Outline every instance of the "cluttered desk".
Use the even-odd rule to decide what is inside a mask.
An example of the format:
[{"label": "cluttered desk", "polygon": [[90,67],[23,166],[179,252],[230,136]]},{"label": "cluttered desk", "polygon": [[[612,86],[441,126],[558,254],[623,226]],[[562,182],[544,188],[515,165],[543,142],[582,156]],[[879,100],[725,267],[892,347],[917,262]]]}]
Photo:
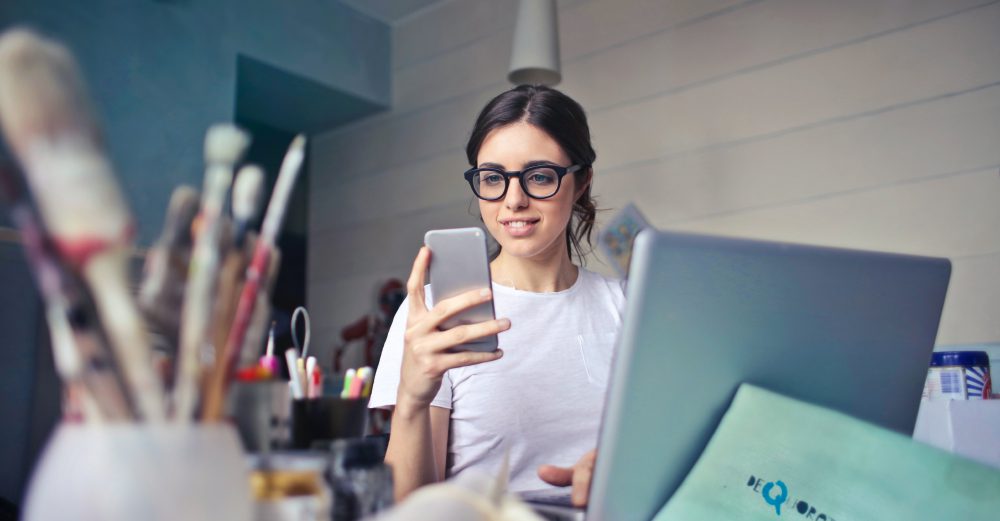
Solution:
[{"label": "cluttered desk", "polygon": [[[251,347],[266,336],[268,317],[262,312],[276,256],[275,238],[304,155],[304,137],[292,142],[266,210],[260,235],[245,229],[260,174],[233,172],[249,137],[233,126],[212,127],[207,136],[204,193],[179,195],[163,239],[149,254],[164,274],[142,293],[152,301],[133,303],[124,272],[130,222],[86,103],[72,58],[57,45],[20,30],[0,39],[0,107],[5,137],[27,181],[27,191],[8,190],[46,308],[58,368],[71,397],[72,411],[56,432],[33,476],[24,519],[356,519],[366,516],[384,520],[584,518],[594,520],[667,519],[773,519],[786,513],[812,519],[993,519],[1000,508],[1000,470],[910,440],[923,388],[952,399],[991,398],[989,372],[978,355],[937,356],[927,370],[951,271],[948,260],[646,230],[638,236],[632,255],[625,320],[611,372],[588,508],[559,508],[526,494],[536,509],[505,491],[504,475],[456,480],[426,487],[392,507],[392,479],[380,440],[364,437],[370,369],[326,385],[304,352],[284,352],[290,383],[279,375],[280,355],[270,348],[259,363]],[[166,393],[145,327],[162,329],[178,360]],[[183,280],[184,295],[165,294],[163,278]],[[189,267],[177,269],[173,255],[179,247],[189,249]],[[233,216],[223,211],[231,189]],[[172,306],[148,305],[172,298]],[[4,171],[13,188],[20,180]],[[206,343],[222,349],[205,354]]]}]

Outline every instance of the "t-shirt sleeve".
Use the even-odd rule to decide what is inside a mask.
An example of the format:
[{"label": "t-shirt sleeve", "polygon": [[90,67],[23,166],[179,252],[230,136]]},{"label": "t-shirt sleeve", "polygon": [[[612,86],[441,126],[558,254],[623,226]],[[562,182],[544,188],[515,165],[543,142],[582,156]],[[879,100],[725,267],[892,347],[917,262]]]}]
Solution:
[{"label": "t-shirt sleeve", "polygon": [[[409,302],[408,296],[400,306],[390,327],[382,352],[376,372],[369,401],[369,408],[382,408],[391,409],[396,404],[397,392],[399,383]],[[452,385],[448,373],[444,374],[440,390],[432,401],[433,406],[451,409],[452,405]]]}]

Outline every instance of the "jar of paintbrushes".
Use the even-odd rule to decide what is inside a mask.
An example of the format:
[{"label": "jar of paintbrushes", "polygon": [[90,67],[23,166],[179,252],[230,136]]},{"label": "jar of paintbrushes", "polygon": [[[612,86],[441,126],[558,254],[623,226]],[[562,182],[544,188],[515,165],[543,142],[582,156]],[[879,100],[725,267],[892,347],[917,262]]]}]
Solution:
[{"label": "jar of paintbrushes", "polygon": [[304,162],[305,138],[299,135],[292,142],[280,168],[259,232],[251,228],[259,211],[264,177],[259,167],[239,165],[251,137],[231,124],[213,125],[206,134],[204,152],[206,166],[202,190],[181,186],[173,192],[161,235],[146,254],[146,269],[136,298],[128,267],[136,252],[132,240],[136,227],[117,181],[80,72],[68,49],[27,29],[13,28],[0,34],[0,127],[11,161],[0,152],[0,194],[6,198],[43,301],[56,366],[72,411],[52,436],[30,480],[24,519],[142,520],[252,519],[249,475],[239,439],[223,414],[242,358],[255,359],[270,321],[269,297],[280,256],[276,244],[292,188]]}]

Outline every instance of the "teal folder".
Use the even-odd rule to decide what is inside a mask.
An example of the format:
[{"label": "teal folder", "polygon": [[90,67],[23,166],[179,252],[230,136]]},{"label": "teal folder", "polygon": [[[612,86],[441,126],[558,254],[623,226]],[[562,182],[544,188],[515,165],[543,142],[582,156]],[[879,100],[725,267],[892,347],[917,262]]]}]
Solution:
[{"label": "teal folder", "polygon": [[745,384],[740,387],[730,407],[696,465],[655,519],[660,521],[773,520],[855,521],[926,520],[997,521],[1000,517],[1000,470],[972,462],[846,415]]}]

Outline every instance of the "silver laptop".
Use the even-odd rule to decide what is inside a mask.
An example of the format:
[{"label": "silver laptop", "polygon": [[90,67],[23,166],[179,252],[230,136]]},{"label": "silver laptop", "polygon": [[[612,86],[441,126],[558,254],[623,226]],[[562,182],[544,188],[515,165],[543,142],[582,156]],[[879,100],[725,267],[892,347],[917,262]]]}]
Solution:
[{"label": "silver laptop", "polygon": [[[649,520],[675,492],[703,450],[741,382],[748,382],[789,396],[832,408],[910,436],[912,430],[949,280],[950,261],[942,259],[664,232],[647,229],[636,240],[631,265],[624,325],[612,370],[586,520],[591,521]],[[551,519],[584,518],[582,511],[542,505],[536,509]]]}]

